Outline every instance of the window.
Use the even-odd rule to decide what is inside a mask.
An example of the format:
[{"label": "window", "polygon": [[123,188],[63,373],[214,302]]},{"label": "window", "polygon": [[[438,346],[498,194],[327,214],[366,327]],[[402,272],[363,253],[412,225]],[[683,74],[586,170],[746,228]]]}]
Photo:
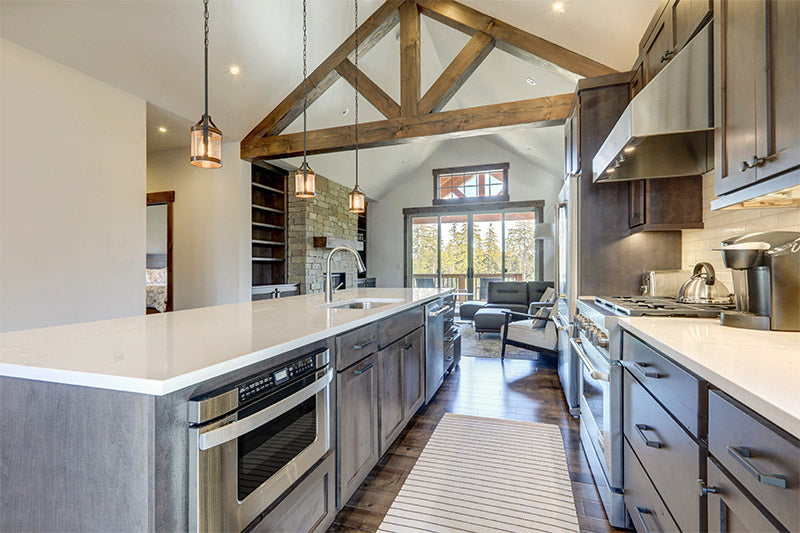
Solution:
[{"label": "window", "polygon": [[438,169],[433,169],[434,183],[434,204],[477,202],[508,201],[508,173],[509,163],[499,163],[487,165]]}]

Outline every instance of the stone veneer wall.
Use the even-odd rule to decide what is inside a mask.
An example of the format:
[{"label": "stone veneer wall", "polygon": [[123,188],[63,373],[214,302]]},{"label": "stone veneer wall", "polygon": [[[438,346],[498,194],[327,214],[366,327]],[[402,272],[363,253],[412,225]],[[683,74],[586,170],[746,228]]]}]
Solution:
[{"label": "stone veneer wall", "polygon": [[[353,241],[357,241],[357,215],[350,213],[347,208],[349,188],[318,175],[316,179],[316,197],[312,199],[302,199],[295,196],[294,180],[289,179],[288,218],[287,238],[288,242],[288,283],[300,283],[302,294],[322,292],[324,288],[325,263],[330,249],[313,248],[313,236],[331,237]],[[332,272],[346,272],[347,288],[357,287],[357,271],[355,258],[351,254],[340,252],[334,258],[332,264]]]}]

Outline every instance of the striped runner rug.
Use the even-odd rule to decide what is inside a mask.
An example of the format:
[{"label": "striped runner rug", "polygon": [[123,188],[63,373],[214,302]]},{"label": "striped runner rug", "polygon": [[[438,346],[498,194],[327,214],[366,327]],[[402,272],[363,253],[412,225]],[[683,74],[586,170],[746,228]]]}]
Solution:
[{"label": "striped runner rug", "polygon": [[445,413],[377,530],[386,533],[427,532],[578,532],[579,528],[561,433],[557,425],[512,421]]}]

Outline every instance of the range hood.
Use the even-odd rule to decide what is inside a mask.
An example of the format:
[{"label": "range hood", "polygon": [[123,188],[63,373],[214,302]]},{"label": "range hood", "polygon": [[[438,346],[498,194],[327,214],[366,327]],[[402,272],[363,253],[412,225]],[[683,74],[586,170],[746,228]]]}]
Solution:
[{"label": "range hood", "polygon": [[714,124],[713,96],[712,29],[709,23],[633,98],[593,159],[593,182],[631,180],[688,176],[702,174],[714,168],[713,130]]}]

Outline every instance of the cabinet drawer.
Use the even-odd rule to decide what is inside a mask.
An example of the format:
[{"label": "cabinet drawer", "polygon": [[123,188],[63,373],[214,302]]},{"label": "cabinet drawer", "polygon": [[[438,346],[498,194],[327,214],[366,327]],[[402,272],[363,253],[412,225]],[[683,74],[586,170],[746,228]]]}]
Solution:
[{"label": "cabinet drawer", "polygon": [[377,326],[378,330],[378,343],[380,348],[385,347],[423,325],[424,321],[424,312],[421,306],[416,308],[385,319],[379,322]]},{"label": "cabinet drawer", "polygon": [[308,532],[325,531],[333,521],[336,511],[334,500],[335,489],[334,485],[335,471],[335,455],[331,454],[321,463],[280,503],[253,528],[249,533],[263,533],[279,531],[287,531]]},{"label": "cabinet drawer", "polygon": [[779,530],[767,519],[741,490],[724,474],[713,460],[709,459],[708,464],[708,484],[716,493],[708,493],[708,520],[710,533],[765,533]]},{"label": "cabinet drawer", "polygon": [[336,338],[337,362],[337,370],[341,371],[362,359],[364,357],[377,351],[378,347],[378,329],[376,324],[373,323],[343,334]]},{"label": "cabinet drawer", "polygon": [[638,532],[666,532],[679,531],[678,527],[648,477],[628,443],[625,440],[623,453],[624,471],[624,484],[625,488],[624,501],[635,527]]},{"label": "cabinet drawer", "polygon": [[722,392],[714,390],[709,395],[709,429],[708,442],[710,454],[770,512],[790,531],[800,531],[800,442],[776,428]]},{"label": "cabinet drawer", "polygon": [[705,462],[700,447],[626,370],[623,379],[623,399],[624,403],[623,432],[630,446],[683,531],[704,530],[704,514],[701,510],[701,499],[696,490],[697,479],[702,478],[701,467]]},{"label": "cabinet drawer", "polygon": [[626,332],[623,337],[623,364],[662,405],[696,437],[701,439],[705,437],[706,427],[705,407],[707,395],[707,382],[700,380],[665,357],[635,337]]}]

